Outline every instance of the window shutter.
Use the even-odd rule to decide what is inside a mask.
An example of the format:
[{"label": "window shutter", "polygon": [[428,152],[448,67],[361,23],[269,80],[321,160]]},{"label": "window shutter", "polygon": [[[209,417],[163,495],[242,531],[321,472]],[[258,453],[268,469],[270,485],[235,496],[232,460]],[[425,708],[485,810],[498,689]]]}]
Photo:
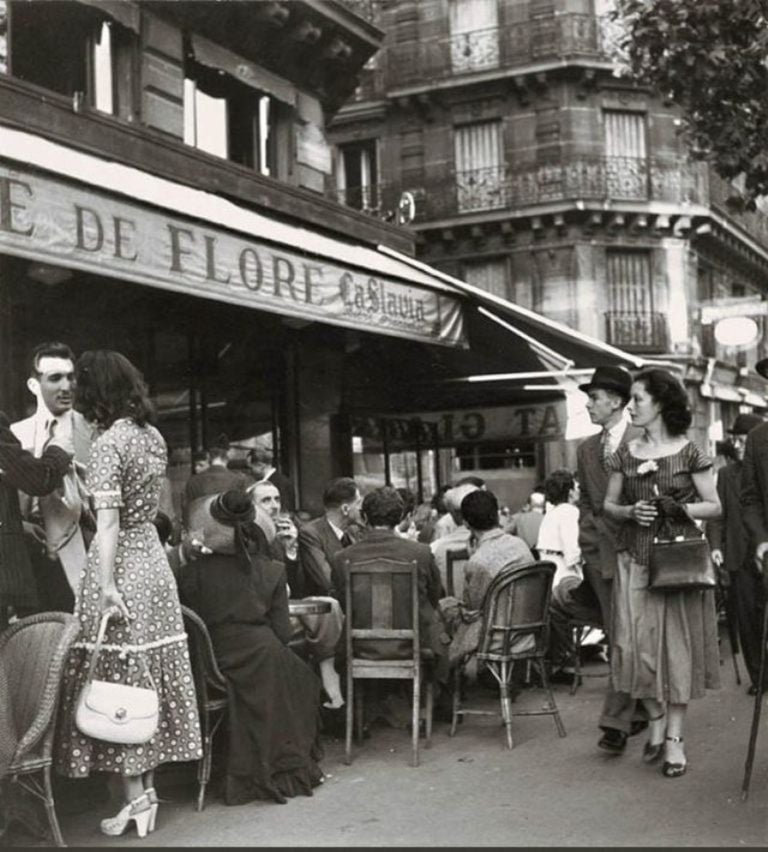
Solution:
[{"label": "window shutter", "polygon": [[184,138],[184,59],[182,34],[179,29],[144,11],[142,15],[141,45],[142,49],[142,122],[146,125],[170,134],[180,139]]}]

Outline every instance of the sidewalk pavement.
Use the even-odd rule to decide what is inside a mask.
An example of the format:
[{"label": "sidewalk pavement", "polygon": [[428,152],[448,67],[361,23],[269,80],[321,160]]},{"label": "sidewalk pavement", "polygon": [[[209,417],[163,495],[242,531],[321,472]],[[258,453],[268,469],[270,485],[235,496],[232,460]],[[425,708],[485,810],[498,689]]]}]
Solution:
[{"label": "sidewalk pavement", "polygon": [[[160,806],[157,830],[143,842],[132,832],[119,839],[100,836],[97,822],[116,809],[106,804],[61,820],[64,837],[70,846],[218,847],[239,846],[649,846],[768,846],[768,714],[765,710],[748,802],[741,802],[740,793],[754,699],[746,696],[746,683],[736,687],[729,652],[723,642],[722,689],[691,705],[685,733],[689,772],[676,780],[662,777],[659,766],[647,766],[640,759],[646,731],[630,738],[624,755],[612,756],[595,747],[605,678],[587,678],[573,697],[565,684],[554,688],[568,737],[558,738],[552,717],[522,717],[514,719],[515,749],[506,750],[502,725],[491,717],[467,717],[452,740],[446,723],[435,723],[431,749],[422,749],[420,767],[410,767],[410,732],[374,726],[371,738],[355,749],[351,766],[343,764],[343,741],[327,741],[323,767],[328,777],[311,798],[296,798],[283,805],[259,802],[230,808],[212,798],[202,813],[194,812],[194,787],[172,789],[174,800]],[[541,689],[524,690],[512,709],[532,708],[545,699]],[[480,688],[475,695],[484,706],[495,707],[494,694]],[[599,671],[601,664],[593,662],[586,670]]]}]

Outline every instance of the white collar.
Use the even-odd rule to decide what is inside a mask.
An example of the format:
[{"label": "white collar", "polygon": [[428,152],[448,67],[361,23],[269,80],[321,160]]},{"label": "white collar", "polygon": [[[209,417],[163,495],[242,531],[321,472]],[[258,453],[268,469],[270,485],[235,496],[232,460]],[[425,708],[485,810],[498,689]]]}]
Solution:
[{"label": "white collar", "polygon": [[628,425],[628,420],[626,415],[624,412],[621,418],[612,426],[605,430],[610,438],[612,445],[616,446],[621,440]]},{"label": "white collar", "polygon": [[345,533],[345,531],[341,529],[330,520],[331,519],[326,518],[329,524],[339,540],[341,540]]}]

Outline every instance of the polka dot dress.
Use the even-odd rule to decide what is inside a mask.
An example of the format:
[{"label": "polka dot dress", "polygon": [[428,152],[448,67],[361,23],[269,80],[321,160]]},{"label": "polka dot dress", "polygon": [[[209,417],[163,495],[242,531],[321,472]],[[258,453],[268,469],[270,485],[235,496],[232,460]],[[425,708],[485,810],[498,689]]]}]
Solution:
[{"label": "polka dot dress", "polygon": [[87,675],[87,664],[97,636],[100,617],[100,566],[97,540],[92,541],[75,612],[80,621],[80,633],[69,657],[63,678],[56,752],[57,771],[69,777],[84,777],[95,771],[135,775],[153,769],[163,762],[198,760],[202,755],[196,698],[176,584],[152,521],[157,512],[160,490],[167,462],[167,451],[161,434],[152,426],[140,427],[128,418],[117,421],[97,439],[91,450],[87,480],[95,509],[120,508],[120,526],[114,572],[115,581],[131,616],[130,624],[114,619],[110,620],[95,676],[99,679],[139,686],[150,686],[147,668],[159,695],[160,723],[158,732],[147,744],[126,745],[94,740],[79,732],[74,721],[76,704]]}]

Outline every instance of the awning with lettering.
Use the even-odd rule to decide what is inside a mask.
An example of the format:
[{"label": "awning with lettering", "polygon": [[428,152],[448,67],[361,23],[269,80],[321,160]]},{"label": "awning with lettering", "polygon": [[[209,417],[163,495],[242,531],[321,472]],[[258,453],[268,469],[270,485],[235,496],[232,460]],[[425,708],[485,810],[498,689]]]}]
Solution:
[{"label": "awning with lettering", "polygon": [[118,163],[105,161],[22,131],[0,126],[0,251],[199,297],[209,298],[309,321],[315,321],[449,347],[465,347],[462,295],[427,270],[419,269],[373,248],[322,235],[308,228],[278,222],[211,193],[178,184]]}]

